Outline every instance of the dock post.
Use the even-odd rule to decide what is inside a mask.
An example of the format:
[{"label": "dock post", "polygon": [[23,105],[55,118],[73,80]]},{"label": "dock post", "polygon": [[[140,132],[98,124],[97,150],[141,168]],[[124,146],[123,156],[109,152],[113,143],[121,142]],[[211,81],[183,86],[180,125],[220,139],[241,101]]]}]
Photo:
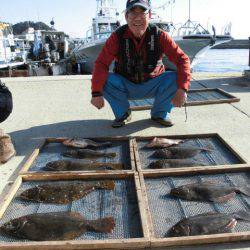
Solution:
[{"label": "dock post", "polygon": [[249,79],[250,81],[250,36],[249,38],[249,60],[248,67],[249,65],[248,69],[244,70],[244,74],[243,74],[245,78]]}]

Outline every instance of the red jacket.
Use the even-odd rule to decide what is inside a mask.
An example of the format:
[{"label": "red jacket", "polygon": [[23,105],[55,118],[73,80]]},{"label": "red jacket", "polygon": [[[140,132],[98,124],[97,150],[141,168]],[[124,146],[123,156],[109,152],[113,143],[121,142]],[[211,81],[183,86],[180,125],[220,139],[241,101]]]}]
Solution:
[{"label": "red jacket", "polygon": [[[117,60],[117,54],[119,50],[119,43],[117,35],[114,31],[106,42],[95,63],[92,79],[92,92],[98,92],[102,93],[105,84],[108,76],[109,70],[109,66],[113,60]],[[160,36],[160,44],[162,52],[167,56],[169,60],[175,64],[177,68],[177,83],[179,88],[183,88],[188,90],[190,83],[190,61],[188,57],[179,47],[168,34],[167,32],[163,31]],[[144,41],[145,35],[142,38],[139,43],[136,39],[128,27],[128,35],[133,39],[136,49],[139,51]],[[156,72],[156,76],[161,74],[163,72]]]}]

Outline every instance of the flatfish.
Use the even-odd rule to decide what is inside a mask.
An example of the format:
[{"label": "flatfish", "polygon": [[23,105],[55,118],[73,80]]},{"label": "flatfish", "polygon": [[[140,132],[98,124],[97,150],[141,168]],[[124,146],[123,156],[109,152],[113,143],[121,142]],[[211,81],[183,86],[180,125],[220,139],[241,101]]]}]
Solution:
[{"label": "flatfish", "polygon": [[167,148],[173,145],[178,145],[180,143],[184,142],[184,140],[176,139],[159,138],[156,137],[152,139],[149,143],[145,145],[145,148]]},{"label": "flatfish", "polygon": [[110,142],[96,142],[92,140],[88,139],[80,138],[69,138],[71,139],[64,140],[62,143],[63,145],[71,147],[80,148],[85,148],[89,147],[93,148],[104,147],[108,147],[112,145],[112,143]]},{"label": "flatfish", "polygon": [[53,212],[51,213],[43,213],[31,214],[16,218],[6,223],[0,227],[0,231],[8,235],[21,239],[27,239],[35,241],[41,241],[64,240],[72,240],[79,236],[85,232],[89,231],[93,232],[106,233],[111,233],[115,226],[115,221],[113,217],[106,217],[101,219],[93,220],[86,220],[80,213],[72,212]]},{"label": "flatfish", "polygon": [[89,149],[80,149],[76,150],[68,150],[68,151],[63,153],[63,156],[75,158],[82,158],[80,159],[87,158],[96,158],[103,157],[112,158],[116,157],[116,153],[110,152],[111,153],[106,153],[101,151],[97,151]]},{"label": "flatfish", "polygon": [[188,200],[208,201],[215,202],[225,202],[233,198],[236,194],[237,193],[241,193],[247,196],[250,196],[250,186],[244,185],[246,186],[232,187],[223,185],[211,182],[204,182],[200,183],[196,183],[184,185],[176,188],[171,189],[170,194],[171,195],[180,198]]},{"label": "flatfish", "polygon": [[73,161],[67,160],[60,160],[56,161],[48,162],[45,167],[45,170],[54,171],[77,171],[100,170],[119,170],[123,169],[123,165],[121,164],[112,164],[112,165],[108,163],[86,163]]},{"label": "flatfish", "polygon": [[95,183],[89,184],[73,183],[75,184],[52,185],[38,185],[32,188],[26,190],[20,194],[20,198],[24,200],[33,201],[44,203],[61,204],[67,204],[74,201],[78,200],[97,189],[114,190],[115,186],[114,181],[101,181]]},{"label": "flatfish", "polygon": [[169,230],[167,236],[174,237],[187,236],[204,235],[224,233],[228,233],[232,232],[237,223],[237,220],[241,220],[250,222],[250,212],[244,211],[239,211],[231,214],[215,213],[208,213],[200,214],[186,218],[181,220]]},{"label": "flatfish", "polygon": [[186,147],[181,146],[183,147],[172,147],[161,149],[156,150],[152,155],[152,157],[158,158],[173,159],[182,159],[189,158],[193,157],[202,152],[211,152],[212,150],[213,149],[201,148],[190,147],[184,146]]},{"label": "flatfish", "polygon": [[162,159],[164,160],[159,160],[151,162],[148,167],[149,168],[155,169],[160,168],[158,169],[165,168],[173,168],[186,167],[203,166],[204,166],[204,164],[190,159]]}]

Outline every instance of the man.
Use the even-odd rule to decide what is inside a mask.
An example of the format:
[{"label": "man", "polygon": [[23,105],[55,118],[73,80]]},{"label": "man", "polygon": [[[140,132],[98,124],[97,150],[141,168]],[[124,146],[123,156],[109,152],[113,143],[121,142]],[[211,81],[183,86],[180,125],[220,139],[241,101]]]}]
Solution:
[{"label": "man", "polygon": [[[149,24],[150,16],[150,6],[148,0],[128,0],[126,6],[125,17],[128,24],[121,27],[112,34],[105,44],[95,63],[92,81],[92,97],[91,102],[96,108],[101,109],[104,105],[104,97],[109,103],[116,118],[111,126],[116,127],[121,127],[131,119],[131,112],[129,108],[129,99],[133,99],[154,98],[154,103],[151,112],[151,119],[159,123],[164,126],[172,126],[173,124],[168,116],[173,106],[180,107],[186,102],[187,95],[186,93],[189,87],[190,77],[190,63],[189,59],[179,47],[175,43],[165,31],[161,30],[155,26]],[[166,72],[162,61],[163,53],[167,56],[169,60],[177,66],[177,72]],[[114,73],[109,73],[109,66],[115,59],[115,64]]]}]

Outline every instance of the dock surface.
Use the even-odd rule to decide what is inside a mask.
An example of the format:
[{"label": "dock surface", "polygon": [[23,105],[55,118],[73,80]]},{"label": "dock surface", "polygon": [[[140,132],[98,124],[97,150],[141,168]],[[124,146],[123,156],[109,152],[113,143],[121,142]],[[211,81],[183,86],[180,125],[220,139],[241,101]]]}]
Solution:
[{"label": "dock surface", "polygon": [[[250,165],[250,81],[242,77],[242,72],[221,74],[194,73],[191,85],[191,89],[210,88],[220,88],[241,99],[240,102],[229,104],[223,104],[199,106],[192,106],[187,108],[188,116],[187,122],[185,122],[185,115],[184,108],[177,108],[172,111],[171,118],[175,123],[174,127],[166,128],[159,126],[150,120],[150,110],[132,112],[132,121],[124,127],[117,129],[111,127],[112,120],[114,119],[110,106],[106,102],[104,109],[98,110],[90,105],[91,93],[90,75],[47,77],[13,78],[2,79],[10,89],[13,95],[14,106],[13,112],[7,120],[1,124],[1,128],[10,135],[14,143],[17,153],[17,155],[1,167],[0,175],[1,179],[0,186],[0,190],[4,195],[4,188],[7,184],[11,184],[16,178],[22,164],[27,158],[37,144],[45,137],[88,137],[111,136],[133,136],[135,135],[144,136],[196,134],[211,133],[217,133],[222,136]],[[241,243],[222,244],[211,246],[215,249],[250,249],[250,242],[243,242]],[[171,247],[171,249],[210,249],[211,245],[207,246],[176,248]]]}]

